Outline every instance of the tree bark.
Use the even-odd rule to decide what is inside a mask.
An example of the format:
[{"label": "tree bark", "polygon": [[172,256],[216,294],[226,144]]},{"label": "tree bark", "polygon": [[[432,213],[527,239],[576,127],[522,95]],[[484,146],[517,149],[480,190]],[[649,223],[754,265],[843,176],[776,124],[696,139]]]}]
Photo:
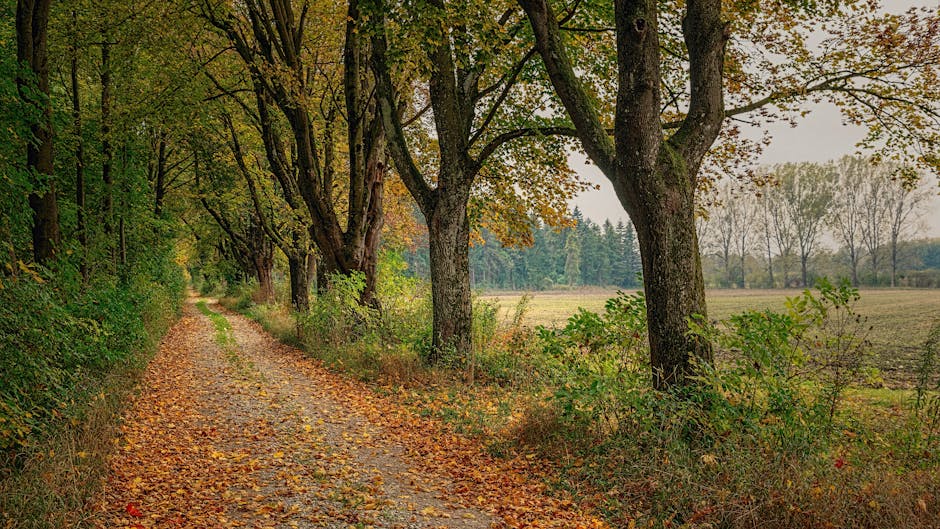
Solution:
[{"label": "tree bark", "polygon": [[256,279],[258,280],[258,289],[254,302],[261,304],[268,304],[273,303],[275,298],[274,294],[273,277],[273,252],[270,253],[262,252],[252,256],[253,265]]},{"label": "tree bark", "polygon": [[312,287],[314,291],[318,291],[318,258],[315,251],[309,251],[307,255],[307,274],[308,282],[313,281]]},{"label": "tree bark", "polygon": [[[84,169],[85,168],[80,89],[78,76],[79,70],[79,56],[75,33],[73,33],[70,45],[70,73],[72,108],[73,128],[76,144],[75,154],[76,200],[77,225],[76,226],[77,238],[81,247],[81,254],[79,258],[79,269],[83,282],[87,283],[89,278],[87,229],[86,224],[86,199]],[[77,13],[73,9],[72,16],[73,32],[77,32]]]},{"label": "tree bark", "polygon": [[433,309],[433,326],[432,347],[427,360],[431,363],[439,362],[445,351],[453,351],[460,355],[468,353],[471,349],[472,311],[469,275],[469,220],[467,214],[467,202],[465,198],[451,194],[442,194],[427,219],[429,237],[430,269]]},{"label": "tree bark", "polygon": [[[312,80],[302,46],[307,9],[303,9],[297,17],[289,2],[249,3],[245,7],[249,24],[238,28],[232,19],[215,16],[210,8],[204,13],[212,24],[224,31],[252,74],[267,157],[291,207],[295,209],[294,192],[300,196],[312,219],[311,234],[317,246],[324,273],[350,274],[361,271],[366,277],[366,286],[361,296],[361,302],[371,303],[374,298],[376,253],[382,225],[382,202],[386,167],[384,131],[377,113],[367,64],[362,60],[369,55],[362,41],[363,22],[357,0],[349,0],[348,5],[343,53],[343,88],[349,161],[347,206],[344,220],[334,202],[335,145],[333,131],[338,109],[331,100],[322,123],[301,100],[305,88]],[[288,158],[269,112],[269,101],[280,110],[289,126],[293,140]],[[290,74],[284,76],[270,76],[271,69]],[[318,281],[318,290],[328,287],[325,281]]]},{"label": "tree bark", "polygon": [[644,288],[646,299],[654,301],[647,304],[647,312],[652,370],[654,387],[661,389],[686,383],[686,377],[694,372],[695,362],[711,363],[713,359],[710,345],[707,341],[688,335],[688,320],[697,315],[706,316],[704,282],[694,218],[694,189],[688,174],[683,174],[681,167],[671,167],[667,164],[660,164],[659,174],[649,179],[658,185],[647,186],[636,206],[630,214],[636,228],[644,274]]},{"label": "tree bark", "polygon": [[27,168],[47,180],[44,191],[29,194],[28,201],[33,213],[32,239],[34,261],[40,264],[47,264],[53,259],[58,248],[61,244],[61,235],[54,177],[52,112],[49,94],[47,42],[47,30],[51,0],[18,0],[16,13],[17,57],[19,63],[27,65],[35,77],[35,87],[43,96],[38,100],[30,97],[28,88],[34,81],[18,74],[16,81],[20,96],[24,101],[41,109],[41,120],[29,126],[36,141],[27,144]]},{"label": "tree bark", "polygon": [[105,40],[101,45],[101,70],[100,74],[101,94],[100,104],[101,122],[102,176],[104,187],[102,198],[102,226],[105,239],[105,246],[111,253],[112,261],[116,261],[115,248],[112,240],[113,232],[113,205],[114,185],[112,172],[114,151],[111,139],[111,83],[110,60],[110,44],[107,40],[107,35],[103,35]]},{"label": "tree bark", "polygon": [[299,312],[307,312],[309,308],[309,266],[307,253],[288,254],[289,275],[291,294],[291,303],[294,309]]},{"label": "tree bark", "polygon": [[808,254],[801,253],[801,286],[804,288],[808,288],[808,274],[807,270],[808,266]]},{"label": "tree bark", "polygon": [[850,248],[850,255],[851,275],[852,287],[859,287],[858,272],[858,259],[857,252],[855,248]]},{"label": "tree bark", "polygon": [[155,191],[154,208],[154,216],[159,218],[162,214],[166,191],[166,166],[167,162],[166,147],[166,135],[162,130],[158,134],[157,156],[155,172],[155,182],[154,187]]},{"label": "tree bark", "polygon": [[547,0],[519,0],[533,28],[537,48],[558,96],[570,116],[586,153],[608,178],[637,229],[644,271],[653,384],[657,389],[687,384],[696,362],[712,363],[712,352],[709,342],[689,336],[687,320],[695,314],[705,316],[704,285],[694,219],[694,192],[696,177],[703,159],[719,133],[724,116],[722,73],[727,27],[721,20],[721,0],[688,0],[681,30],[689,53],[690,94],[688,112],[673,136],[663,140],[658,8],[655,0],[615,0],[614,7],[617,53],[617,94],[612,141],[598,114],[598,108],[576,74],[555,15]]}]

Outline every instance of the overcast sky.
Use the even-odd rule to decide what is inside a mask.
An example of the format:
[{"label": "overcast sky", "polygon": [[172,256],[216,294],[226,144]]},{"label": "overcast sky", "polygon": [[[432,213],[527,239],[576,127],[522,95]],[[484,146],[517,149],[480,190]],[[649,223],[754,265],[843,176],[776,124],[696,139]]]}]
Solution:
[{"label": "overcast sky", "polygon": [[[831,160],[856,151],[855,144],[862,138],[864,131],[858,127],[842,125],[839,111],[830,104],[807,105],[811,113],[799,121],[797,127],[793,128],[785,124],[768,125],[773,140],[756,162],[760,164],[807,161],[821,162]],[[575,155],[570,160],[573,168],[593,182],[601,186],[600,190],[583,193],[572,202],[588,217],[597,222],[610,218],[614,223],[627,217],[615,194],[611,185],[595,166],[584,164],[583,156]],[[935,196],[928,206],[924,217],[928,231],[925,235],[936,237],[940,236],[940,197]],[[913,6],[939,6],[939,1],[885,0],[884,5],[892,12],[899,12]],[[940,191],[935,178],[931,177],[924,184]],[[750,137],[758,140],[760,135],[754,131]]]}]

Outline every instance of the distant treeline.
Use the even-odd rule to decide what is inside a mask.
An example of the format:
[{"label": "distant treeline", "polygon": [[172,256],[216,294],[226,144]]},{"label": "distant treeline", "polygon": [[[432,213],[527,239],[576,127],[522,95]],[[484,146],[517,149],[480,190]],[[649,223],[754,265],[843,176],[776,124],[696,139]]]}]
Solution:
[{"label": "distant treeline", "polygon": [[[607,219],[602,226],[584,217],[576,207],[573,213],[574,226],[560,229],[549,227],[537,222],[533,230],[533,244],[529,247],[508,247],[501,245],[494,235],[485,229],[481,232],[482,241],[477,241],[470,249],[471,280],[474,288],[542,290],[563,286],[590,285],[627,288],[637,288],[641,283],[642,271],[633,224],[620,222],[615,225]],[[404,253],[411,273],[421,277],[429,277],[428,247],[425,240],[420,242],[415,250]]]},{"label": "distant treeline", "polygon": [[857,157],[847,156],[827,163],[789,163],[766,168],[768,184],[757,188],[726,182],[718,187],[697,224],[706,285],[714,287],[812,287],[816,277],[847,278],[856,286],[891,286],[940,287],[940,266],[937,262],[936,241],[923,240],[924,219],[933,192],[916,174],[899,165]]},{"label": "distant treeline", "polygon": [[[894,287],[940,288],[940,238],[903,241],[898,248],[898,269]],[[807,283],[812,286],[819,277],[851,279],[850,257],[847,249],[843,247],[836,250],[822,248],[809,256]],[[740,261],[733,257],[730,271],[725,269],[723,256],[711,251],[703,256],[703,264],[706,286],[712,288],[740,288]],[[777,273],[771,286],[765,258],[753,252],[745,253],[744,268],[745,288],[770,288],[783,286],[783,276]],[[891,287],[891,274],[888,266],[878,262],[878,274],[873,270],[870,257],[864,256],[859,259],[858,286],[868,286]],[[801,287],[802,280],[797,272],[787,278],[787,287]],[[790,269],[799,270],[799,264],[796,256],[790,256]],[[884,254],[889,253],[889,248],[884,247],[879,250]],[[773,266],[783,266],[782,259]]]},{"label": "distant treeline", "polygon": [[[814,286],[817,277],[848,278],[854,286],[940,287],[940,239],[920,239],[932,191],[899,165],[848,156],[826,163],[791,163],[765,168],[767,183],[755,188],[724,181],[711,194],[703,193],[702,213],[696,221],[705,283],[711,288],[770,288]],[[574,209],[571,227],[557,229],[533,219],[533,244],[528,247],[503,247],[494,234],[484,230],[470,251],[471,282],[475,288],[544,290],[564,286],[638,287],[641,282],[641,265],[633,224],[606,220],[601,226]],[[429,275],[427,239],[405,255],[413,274],[424,277]]]}]

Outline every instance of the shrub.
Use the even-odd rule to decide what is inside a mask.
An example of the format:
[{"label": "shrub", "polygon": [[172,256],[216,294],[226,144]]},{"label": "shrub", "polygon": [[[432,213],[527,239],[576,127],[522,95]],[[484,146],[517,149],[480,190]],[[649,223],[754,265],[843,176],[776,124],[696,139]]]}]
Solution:
[{"label": "shrub", "polygon": [[139,352],[162,336],[174,314],[179,308],[182,296],[182,271],[156,266],[149,269],[143,266],[122,282],[97,284],[85,289],[71,285],[54,284],[38,278],[24,277],[7,283],[0,291],[0,385],[0,451],[11,457],[20,449],[39,441],[50,429],[81,412],[81,404],[94,393],[98,381],[117,365],[135,361]]}]

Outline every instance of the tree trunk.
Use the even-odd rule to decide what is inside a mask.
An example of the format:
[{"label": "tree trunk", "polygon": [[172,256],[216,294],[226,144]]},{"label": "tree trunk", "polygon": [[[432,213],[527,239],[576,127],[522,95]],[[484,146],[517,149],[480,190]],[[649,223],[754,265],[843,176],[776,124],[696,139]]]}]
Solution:
[{"label": "tree trunk", "polygon": [[769,280],[769,284],[770,288],[775,288],[775,283],[773,269],[773,259],[769,241],[768,239],[767,246],[767,261]]},{"label": "tree trunk", "polygon": [[155,181],[154,217],[159,218],[162,214],[166,191],[166,164],[167,160],[166,151],[166,140],[165,134],[161,131],[159,135]]},{"label": "tree trunk", "polygon": [[274,302],[274,290],[272,274],[273,270],[273,251],[269,256],[266,251],[253,256],[253,264],[256,278],[258,281],[259,286],[254,302],[261,304],[268,304]]},{"label": "tree trunk", "polygon": [[[20,96],[25,101],[40,108],[42,117],[39,122],[29,125],[36,142],[29,142],[27,146],[27,168],[48,181],[41,184],[48,185],[43,191],[29,194],[28,201],[33,213],[32,242],[35,263],[45,264],[53,259],[61,241],[53,162],[53,138],[51,104],[49,99],[35,100],[29,97],[27,88],[33,81],[18,75],[16,80]],[[36,77],[36,87],[39,92],[49,96],[47,42],[47,27],[51,0],[18,0],[16,13],[17,57],[20,64],[28,65]]]},{"label": "tree trunk", "polygon": [[[83,282],[87,283],[89,278],[87,230],[85,216],[86,199],[84,169],[84,146],[82,130],[80,87],[78,77],[79,63],[78,46],[76,40],[75,33],[73,33],[70,45],[70,72],[72,107],[73,127],[76,142],[75,155],[76,197],[77,222],[76,229],[78,241],[81,247],[81,254],[79,258],[79,269]],[[73,32],[77,32],[77,13],[73,9],[72,16]]]},{"label": "tree trunk", "polygon": [[897,238],[892,236],[891,247],[891,274],[890,285],[893,289],[896,285],[897,271],[898,249]]},{"label": "tree trunk", "polygon": [[851,279],[853,287],[859,287],[858,274],[858,258],[857,253],[854,248],[850,250],[851,270]]},{"label": "tree trunk", "polygon": [[375,120],[370,125],[370,147],[366,162],[365,173],[366,181],[364,185],[368,192],[368,205],[364,213],[365,217],[363,224],[365,232],[362,239],[362,254],[358,263],[358,270],[364,274],[365,285],[359,301],[364,306],[378,307],[378,299],[376,298],[377,268],[382,229],[384,224],[384,181],[387,170],[386,149],[386,144],[384,132],[379,121]]},{"label": "tree trunk", "polygon": [[114,190],[112,170],[113,166],[113,146],[111,140],[111,83],[110,60],[110,45],[105,34],[105,41],[101,46],[101,71],[100,75],[101,91],[100,109],[101,115],[102,178],[104,185],[102,204],[102,225],[106,248],[111,253],[112,261],[116,260],[112,238],[113,232],[113,198]]},{"label": "tree trunk", "polygon": [[472,323],[471,291],[469,277],[469,223],[466,198],[455,193],[439,193],[437,201],[428,219],[429,247],[433,311],[433,325],[432,348],[427,359],[431,363],[439,362],[445,350],[453,350],[459,357],[470,353],[472,341],[471,333]]},{"label": "tree trunk", "polygon": [[803,288],[808,288],[808,277],[807,271],[808,255],[804,254],[801,254],[801,283]]},{"label": "tree trunk", "polygon": [[307,253],[307,274],[308,282],[313,281],[312,289],[316,292],[318,292],[318,283],[319,279],[318,272],[318,257],[315,251],[312,250]]},{"label": "tree trunk", "polygon": [[291,294],[291,303],[294,309],[299,312],[307,312],[309,308],[309,265],[307,253],[288,254],[289,275]]},{"label": "tree trunk", "polygon": [[119,241],[118,252],[119,264],[123,267],[127,265],[127,242],[124,216],[122,215],[119,219]]},{"label": "tree trunk", "polygon": [[655,176],[658,185],[644,186],[632,217],[636,228],[644,274],[644,287],[647,303],[651,363],[654,387],[660,389],[687,384],[689,375],[693,374],[695,362],[713,363],[712,351],[708,341],[689,336],[688,319],[696,315],[706,317],[705,289],[694,217],[694,191],[688,174],[662,174],[666,172],[680,173],[681,169],[662,168],[665,164],[660,164],[660,175]]}]

